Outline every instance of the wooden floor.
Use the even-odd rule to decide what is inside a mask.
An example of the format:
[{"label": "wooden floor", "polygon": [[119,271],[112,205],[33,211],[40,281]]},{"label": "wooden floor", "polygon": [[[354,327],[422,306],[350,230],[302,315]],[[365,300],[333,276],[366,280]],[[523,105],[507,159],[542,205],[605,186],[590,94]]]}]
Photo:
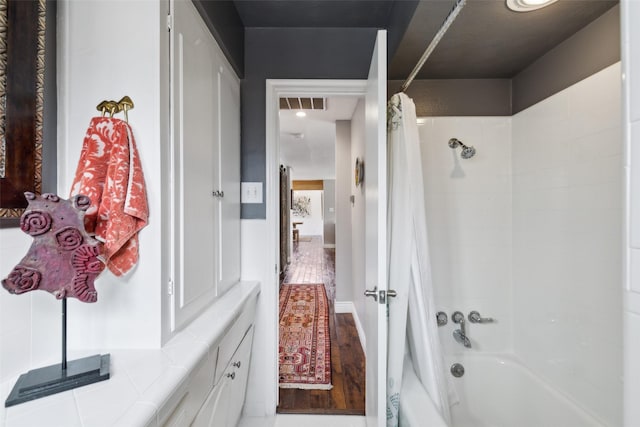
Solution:
[{"label": "wooden floor", "polygon": [[320,237],[313,237],[309,240],[305,238],[294,244],[291,263],[285,275],[283,283],[324,283],[329,301],[329,324],[331,340],[332,390],[325,390],[280,389],[277,413],[321,414],[365,415],[365,360],[352,314],[334,313],[335,287],[335,250],[323,248]]}]

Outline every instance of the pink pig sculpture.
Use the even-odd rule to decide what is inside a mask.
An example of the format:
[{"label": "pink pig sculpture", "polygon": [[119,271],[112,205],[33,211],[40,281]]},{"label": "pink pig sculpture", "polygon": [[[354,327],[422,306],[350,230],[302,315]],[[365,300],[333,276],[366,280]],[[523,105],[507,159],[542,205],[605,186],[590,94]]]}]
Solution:
[{"label": "pink pig sculpture", "polygon": [[90,199],[83,195],[78,195],[69,200],[61,199],[57,195],[46,193],[39,196],[26,191],[25,196],[29,203],[20,221],[20,229],[34,238],[33,243],[25,256],[20,262],[2,282],[2,286],[11,293],[20,294],[38,289],[50,292],[58,299],[74,297],[84,302],[92,303],[97,301],[97,293],[94,286],[94,281],[104,268],[104,264],[100,259],[101,244],[86,232],[84,226],[84,213],[90,205]]}]

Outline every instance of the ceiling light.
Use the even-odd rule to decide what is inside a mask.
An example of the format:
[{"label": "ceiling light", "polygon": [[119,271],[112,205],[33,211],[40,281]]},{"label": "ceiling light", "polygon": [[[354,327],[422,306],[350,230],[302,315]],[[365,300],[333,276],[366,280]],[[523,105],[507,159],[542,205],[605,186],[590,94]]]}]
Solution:
[{"label": "ceiling light", "polygon": [[536,10],[547,6],[557,1],[558,0],[506,0],[506,4],[508,8],[514,11],[519,12],[526,12]]},{"label": "ceiling light", "polygon": [[307,114],[303,111],[298,111],[297,113],[296,111],[296,116],[299,117],[305,117],[306,115]]}]

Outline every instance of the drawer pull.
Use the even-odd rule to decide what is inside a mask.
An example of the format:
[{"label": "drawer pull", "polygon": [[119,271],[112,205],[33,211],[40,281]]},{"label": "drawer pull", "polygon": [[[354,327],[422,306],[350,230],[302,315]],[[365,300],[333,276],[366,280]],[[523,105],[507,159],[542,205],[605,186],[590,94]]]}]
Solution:
[{"label": "drawer pull", "polygon": [[232,381],[233,380],[235,379],[235,372],[231,372],[233,373],[228,373],[227,376],[229,379],[230,377]]},{"label": "drawer pull", "polygon": [[236,361],[238,362],[233,362],[232,365],[233,366],[237,368],[240,368],[241,366],[241,361]]}]

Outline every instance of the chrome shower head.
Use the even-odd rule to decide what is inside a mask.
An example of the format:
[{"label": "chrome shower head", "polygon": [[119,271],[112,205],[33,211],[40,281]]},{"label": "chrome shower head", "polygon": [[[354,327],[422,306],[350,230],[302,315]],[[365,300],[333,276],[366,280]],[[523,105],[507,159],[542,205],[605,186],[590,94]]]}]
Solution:
[{"label": "chrome shower head", "polygon": [[472,147],[464,147],[461,152],[461,158],[466,159],[468,159],[474,156],[476,152],[475,148],[471,146]]},{"label": "chrome shower head", "polygon": [[469,159],[475,155],[476,151],[474,147],[472,146],[467,146],[459,140],[455,138],[451,138],[448,142],[449,147],[453,149],[455,149],[458,147],[462,147],[461,156],[461,158],[465,159]]}]

